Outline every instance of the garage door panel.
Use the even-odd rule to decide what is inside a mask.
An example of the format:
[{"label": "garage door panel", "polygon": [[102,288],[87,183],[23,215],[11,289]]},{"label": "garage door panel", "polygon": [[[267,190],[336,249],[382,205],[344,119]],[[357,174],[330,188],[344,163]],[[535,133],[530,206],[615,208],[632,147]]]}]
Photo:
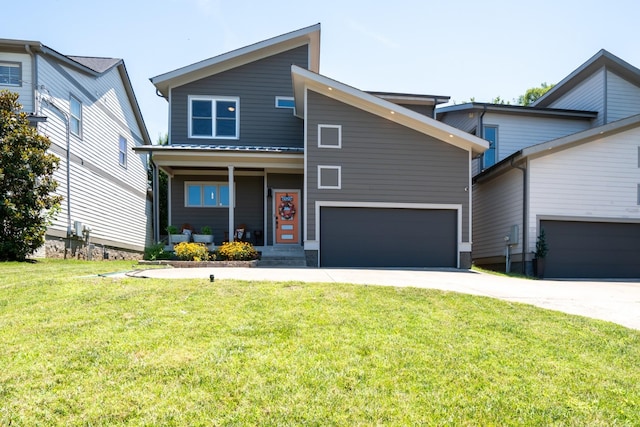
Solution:
[{"label": "garage door panel", "polygon": [[541,226],[545,231],[549,252],[546,259],[545,277],[570,278],[640,278],[640,223],[593,222],[571,221],[541,221]]},{"label": "garage door panel", "polygon": [[378,208],[321,207],[320,246],[320,265],[334,267],[457,267],[457,210],[400,209]]}]

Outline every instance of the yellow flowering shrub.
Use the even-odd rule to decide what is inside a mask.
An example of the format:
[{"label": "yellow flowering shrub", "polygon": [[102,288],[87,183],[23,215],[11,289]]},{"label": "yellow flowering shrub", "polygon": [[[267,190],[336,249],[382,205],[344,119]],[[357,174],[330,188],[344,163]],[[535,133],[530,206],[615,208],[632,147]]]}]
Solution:
[{"label": "yellow flowering shrub", "polygon": [[241,261],[254,260],[258,258],[258,253],[250,242],[224,242],[216,251],[216,259],[221,260],[237,260]]},{"label": "yellow flowering shrub", "polygon": [[174,245],[174,251],[177,257],[182,260],[191,261],[206,261],[209,259],[209,255],[207,247],[201,243],[182,242]]}]

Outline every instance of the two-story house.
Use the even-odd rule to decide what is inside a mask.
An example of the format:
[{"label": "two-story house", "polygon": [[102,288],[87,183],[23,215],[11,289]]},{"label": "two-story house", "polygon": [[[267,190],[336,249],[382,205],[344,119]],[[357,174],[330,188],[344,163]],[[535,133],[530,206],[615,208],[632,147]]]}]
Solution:
[{"label": "two-story house", "polygon": [[483,156],[474,161],[473,256],[475,264],[501,269],[510,261],[513,270],[530,272],[537,240],[544,229],[548,251],[545,261],[545,277],[640,277],[640,149],[640,70],[605,50],[601,50],[529,107],[472,103],[438,108],[437,116],[439,120],[487,139],[491,145]]},{"label": "two-story house", "polygon": [[59,168],[54,176],[59,184],[57,192],[64,197],[59,213],[47,231],[44,252],[47,257],[117,258],[139,258],[150,238],[148,219],[150,210],[147,195],[147,155],[133,153],[132,147],[151,143],[123,61],[116,58],[101,58],[64,55],[36,41],[0,39],[0,88],[18,93],[20,102],[39,132],[51,140],[51,152],[60,157]]},{"label": "two-story house", "polygon": [[[470,267],[471,255],[471,160],[489,147],[485,140],[430,118],[436,104],[446,101],[443,97],[380,92],[368,93],[319,74],[320,24],[267,40],[156,76],[150,80],[169,103],[169,144],[165,146],[139,146],[135,151],[150,153],[154,167],[169,174],[169,224],[213,227],[216,244],[231,238],[240,223],[258,245],[304,248],[308,265],[338,267]],[[154,230],[158,241],[162,230]]]}]

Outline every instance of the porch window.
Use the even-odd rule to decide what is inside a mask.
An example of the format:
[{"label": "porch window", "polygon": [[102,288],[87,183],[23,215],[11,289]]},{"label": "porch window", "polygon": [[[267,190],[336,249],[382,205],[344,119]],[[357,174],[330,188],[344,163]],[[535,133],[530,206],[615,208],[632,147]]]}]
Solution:
[{"label": "porch window", "polygon": [[239,134],[239,98],[235,97],[221,97],[189,96],[189,136],[193,138],[208,138],[237,139]]},{"label": "porch window", "polygon": [[74,135],[81,137],[82,123],[82,104],[80,100],[72,95],[70,95],[70,116],[69,120],[70,128],[70,132]]},{"label": "porch window", "polygon": [[229,207],[229,190],[228,183],[216,182],[185,182],[185,207]]}]

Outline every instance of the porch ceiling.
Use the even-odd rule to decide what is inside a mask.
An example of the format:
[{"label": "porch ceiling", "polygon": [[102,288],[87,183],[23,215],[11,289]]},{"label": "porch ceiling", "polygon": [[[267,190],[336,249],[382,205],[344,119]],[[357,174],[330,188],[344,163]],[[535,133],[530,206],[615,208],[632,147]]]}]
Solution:
[{"label": "porch ceiling", "polygon": [[165,146],[161,147],[157,146],[153,147],[146,146],[144,147],[136,147],[136,152],[146,152],[150,153],[155,164],[166,171],[172,173],[173,168],[211,168],[215,167],[226,168],[232,166],[239,168],[278,169],[297,169],[302,170],[304,166],[304,155],[301,149],[288,149],[254,150],[249,149],[237,150],[221,150],[206,148],[189,148]]}]

